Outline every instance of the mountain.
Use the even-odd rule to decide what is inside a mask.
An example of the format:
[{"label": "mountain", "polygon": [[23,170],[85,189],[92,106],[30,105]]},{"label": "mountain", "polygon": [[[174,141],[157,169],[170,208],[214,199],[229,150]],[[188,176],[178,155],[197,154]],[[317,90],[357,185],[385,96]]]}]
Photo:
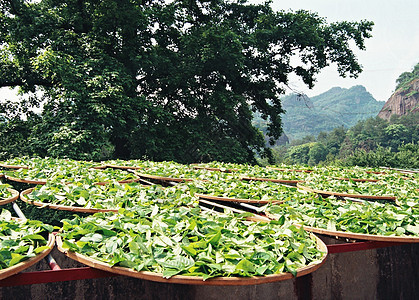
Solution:
[{"label": "mountain", "polygon": [[419,112],[419,62],[411,72],[405,72],[400,75],[396,82],[398,83],[396,90],[383,107],[378,116],[383,119],[390,120],[392,115],[400,115],[398,116],[406,115],[412,113]]},{"label": "mountain", "polygon": [[326,92],[311,98],[300,96],[295,94],[286,96],[282,99],[282,105],[286,112],[282,117],[284,131],[290,140],[299,139],[309,135],[317,136],[322,131],[328,132],[337,127],[343,126],[348,128],[354,125],[360,120],[376,116],[383,106],[385,102],[375,100],[371,94],[362,86],[358,85],[348,89],[337,87],[332,88]]}]

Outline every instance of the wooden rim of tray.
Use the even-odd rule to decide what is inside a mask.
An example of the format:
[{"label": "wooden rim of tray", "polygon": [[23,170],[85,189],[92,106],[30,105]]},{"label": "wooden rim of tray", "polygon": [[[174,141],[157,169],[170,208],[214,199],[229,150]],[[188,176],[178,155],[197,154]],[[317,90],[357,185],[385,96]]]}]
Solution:
[{"label": "wooden rim of tray", "polygon": [[5,175],[5,178],[12,181],[17,182],[31,184],[42,185],[44,185],[48,182],[45,180],[39,180],[23,179],[14,177],[7,175]]},{"label": "wooden rim of tray", "polygon": [[405,169],[395,168],[385,167],[381,167],[382,169],[386,169],[396,171],[401,173],[405,173],[412,174],[419,173],[419,170],[413,170]]},{"label": "wooden rim of tray", "polygon": [[29,200],[26,196],[28,194],[32,192],[34,188],[30,188],[30,189],[25,190],[20,193],[20,199],[26,203],[40,207],[45,207],[51,209],[67,211],[86,213],[110,212],[118,213],[118,209],[101,209],[89,208],[70,206],[59,205]]},{"label": "wooden rim of tray", "polygon": [[32,257],[13,266],[2,270],[0,270],[0,280],[1,280],[16,274],[28,268],[36,263],[42,259],[50,253],[54,246],[55,242],[55,238],[54,234],[50,233],[49,235],[47,244],[48,248],[36,255],[37,256]]},{"label": "wooden rim of tray", "polygon": [[251,177],[242,177],[239,179],[249,181],[267,181],[271,182],[288,184],[292,184],[296,185],[298,183],[304,182],[304,180],[294,180],[276,179],[267,178]]},{"label": "wooden rim of tray", "polygon": [[19,192],[13,189],[9,188],[6,189],[13,194],[12,195],[12,196],[8,198],[4,199],[0,199],[0,205],[2,205],[9,204],[7,203],[13,202],[19,198]]},{"label": "wooden rim of tray", "polygon": [[337,180],[351,181],[358,182],[377,182],[381,180],[377,179],[371,179],[355,178],[339,177],[330,177]]},{"label": "wooden rim of tray", "polygon": [[[304,226],[304,230],[319,234],[348,238],[358,240],[378,241],[385,242],[390,242],[411,243],[419,243],[419,237],[412,237],[392,236],[388,236],[368,234],[354,233],[343,231],[336,231],[307,226],[299,224],[293,224],[298,227]],[[277,220],[278,218],[277,216],[266,211],[265,213],[267,217],[273,220]]]},{"label": "wooden rim of tray", "polygon": [[[55,237],[58,250],[63,253],[68,257],[79,262],[87,265],[91,267],[110,272],[131,277],[158,282],[167,283],[194,285],[223,286],[235,286],[254,285],[282,281],[292,279],[295,277],[290,273],[283,273],[264,276],[244,277],[215,277],[204,281],[202,277],[194,276],[190,276],[176,275],[168,279],[163,278],[162,274],[146,271],[136,271],[132,269],[122,267],[114,266],[113,267],[106,263],[99,261],[78,253],[72,252],[62,248],[62,241],[60,236]],[[313,234],[309,234],[316,239],[317,248],[324,253],[324,254],[320,262],[314,264],[310,264],[297,270],[297,277],[303,276],[313,272],[319,268],[325,261],[328,252],[325,243],[319,238]]]},{"label": "wooden rim of tray", "polygon": [[295,169],[287,169],[283,168],[271,167],[267,166],[266,168],[274,170],[289,172],[299,172],[310,173],[314,171],[312,170]]},{"label": "wooden rim of tray", "polygon": [[1,164],[0,162],[0,167],[4,168],[13,169],[29,169],[29,167],[27,166],[15,165]]},{"label": "wooden rim of tray", "polygon": [[135,172],[133,173],[142,178],[151,179],[169,182],[181,182],[190,181],[194,181],[194,179],[188,178],[175,178],[159,176],[146,174]]},{"label": "wooden rim of tray", "polygon": [[127,166],[119,165],[105,164],[105,168],[109,168],[125,170],[130,170],[128,169],[137,170],[142,169],[142,167],[134,166]]},{"label": "wooden rim of tray", "polygon": [[[5,175],[5,178],[12,181],[17,182],[29,184],[41,185],[45,185],[47,182],[47,180],[32,180],[22,179],[14,177],[7,175]],[[138,176],[137,178],[124,180],[118,181],[117,182],[121,184],[137,182],[141,179]],[[107,182],[95,182],[92,184],[99,185],[106,185],[112,183],[109,181],[105,181]]]},{"label": "wooden rim of tray", "polygon": [[393,196],[376,196],[372,195],[356,194],[351,194],[336,192],[327,191],[314,189],[304,186],[300,185],[302,184],[297,183],[297,187],[301,189],[306,191],[324,195],[331,196],[347,197],[354,198],[368,199],[375,200],[388,200],[395,201],[397,197]]},{"label": "wooden rim of tray", "polygon": [[105,165],[99,165],[97,166],[89,167],[89,169],[100,170],[106,169],[108,167]]},{"label": "wooden rim of tray", "polygon": [[[137,178],[124,180],[118,181],[117,182],[121,184],[124,184],[137,182],[142,178],[138,177]],[[92,183],[95,185],[106,185],[112,183],[111,181],[107,181],[105,182],[98,182]]]},{"label": "wooden rim of tray", "polygon": [[193,165],[191,165],[193,169],[201,170],[218,171],[218,172],[231,173],[238,171],[239,170],[223,168],[209,167]]},{"label": "wooden rim of tray", "polygon": [[279,204],[283,202],[284,201],[270,200],[265,200],[249,199],[235,198],[223,197],[208,195],[196,193],[194,195],[202,199],[215,200],[229,202],[239,202],[244,203],[263,204],[268,204],[270,203],[275,204]]},{"label": "wooden rim of tray", "polygon": [[377,171],[365,171],[366,173],[371,174],[383,175],[388,174],[387,172]]}]

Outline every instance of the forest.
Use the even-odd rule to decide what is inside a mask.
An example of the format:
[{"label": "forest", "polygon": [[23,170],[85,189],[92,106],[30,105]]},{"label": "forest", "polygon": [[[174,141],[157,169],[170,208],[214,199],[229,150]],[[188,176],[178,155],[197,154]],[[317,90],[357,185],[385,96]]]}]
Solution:
[{"label": "forest", "polygon": [[287,145],[277,146],[273,149],[275,161],[278,163],[312,165],[324,165],[361,166],[380,167],[382,166],[404,168],[419,168],[419,113],[402,116],[393,116],[389,122],[378,117],[368,119],[363,121],[359,121],[356,125],[348,129],[341,127],[336,128],[329,133],[323,132],[316,136],[307,136],[302,139],[296,140]]}]

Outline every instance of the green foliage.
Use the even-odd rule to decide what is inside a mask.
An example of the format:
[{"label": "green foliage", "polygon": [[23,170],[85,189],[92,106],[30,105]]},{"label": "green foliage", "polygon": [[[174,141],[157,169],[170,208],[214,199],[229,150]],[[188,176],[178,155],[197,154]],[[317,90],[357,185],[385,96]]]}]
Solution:
[{"label": "green foliage", "polygon": [[295,277],[298,269],[321,260],[323,255],[316,247],[316,242],[305,231],[287,223],[272,222],[266,223],[245,221],[245,215],[222,214],[218,215],[203,212],[197,207],[171,207],[167,205],[155,205],[153,210],[138,206],[135,211],[121,211],[121,214],[99,214],[81,219],[64,220],[62,235],[64,248],[83,255],[91,256],[112,266],[128,267],[140,271],[149,271],[162,274],[165,279],[175,275],[200,276],[203,280],[220,276],[229,277],[233,276],[248,277],[291,272]]},{"label": "green foliage", "polygon": [[325,145],[319,142],[312,142],[306,143],[300,145],[292,146],[287,150],[284,159],[280,159],[277,163],[297,164],[302,165],[315,165],[325,160],[328,153],[328,151]]},{"label": "green foliage", "polygon": [[292,199],[281,205],[273,205],[267,209],[271,213],[281,216],[309,226],[334,231],[340,231],[388,236],[419,236],[419,229],[416,216],[418,210],[418,204],[412,201],[402,205],[400,207],[390,203],[366,202],[361,204],[356,202],[338,200],[333,197],[328,198],[316,197],[310,197],[305,199]]},{"label": "green foliage", "polygon": [[417,149],[419,141],[419,113],[402,116],[393,116],[389,122],[378,117],[360,121],[354,126],[348,130],[342,127],[336,128],[331,133],[321,132],[316,139],[312,136],[308,136],[300,140],[296,140],[287,147],[277,147],[273,150],[276,163],[301,164],[308,164],[313,165],[321,163],[328,164],[342,164],[348,166],[366,166],[377,167],[381,166],[405,168],[418,168],[417,157]]},{"label": "green foliage", "polygon": [[341,164],[345,166],[361,166],[378,167],[382,166],[399,168],[414,169],[419,169],[419,144],[407,144],[399,147],[397,152],[392,151],[390,148],[379,147],[374,151],[366,151],[362,149],[357,150],[352,154],[346,158],[341,160]]},{"label": "green foliage", "polygon": [[[2,112],[0,138],[8,147],[1,149],[3,158],[22,154],[95,160],[115,158],[143,158],[189,162],[219,160],[235,162],[255,162],[255,154],[268,155],[263,136],[251,123],[252,113],[258,111],[263,119],[269,119],[266,132],[273,141],[281,135],[281,84],[287,84],[289,73],[295,73],[311,88],[317,75],[327,64],[336,63],[340,75],[358,76],[361,68],[350,46],[353,41],[356,48],[365,49],[364,40],[370,37],[372,21],[328,23],[316,14],[308,11],[286,12],[273,12],[269,2],[258,5],[250,5],[241,0],[233,1],[182,0],[170,1],[72,1],[42,0],[38,1],[1,1],[0,6],[0,43],[2,52],[0,58],[0,86],[20,87],[22,93],[38,91],[31,99],[21,103],[22,112],[27,114],[25,119],[11,119],[7,117],[13,109]],[[27,110],[42,103],[43,109],[40,115],[29,114]],[[21,150],[12,149],[23,138],[27,144]],[[298,56],[301,63],[290,64],[291,57]],[[17,125],[17,132],[9,135]]]},{"label": "green foliage", "polygon": [[291,161],[295,164],[299,164],[303,165],[308,163],[309,157],[309,153],[310,149],[314,144],[315,143],[310,143],[308,144],[304,144],[292,147],[291,147],[287,153],[287,155],[286,162]]},{"label": "green foliage", "polygon": [[321,143],[315,143],[310,149],[308,154],[309,158],[308,163],[310,165],[315,165],[322,161],[323,161],[326,159],[326,155],[328,154],[326,147]]},{"label": "green foliage", "polygon": [[9,211],[2,209],[0,215],[0,270],[8,268],[35,256],[45,250],[49,249],[47,245],[48,238],[48,233],[53,231],[53,227],[36,220],[31,220],[21,221],[13,220]]},{"label": "green foliage", "polygon": [[419,78],[419,63],[417,63],[414,67],[411,72],[405,72],[400,75],[397,79],[396,82],[396,90],[400,89],[404,89],[407,88],[409,83],[414,80],[418,78]]},{"label": "green foliage", "polygon": [[286,112],[283,117],[283,127],[285,132],[292,142],[297,139],[300,139],[307,135],[317,136],[321,132],[329,132],[335,128],[340,127],[350,128],[360,121],[377,115],[383,106],[384,102],[377,101],[366,90],[363,86],[355,86],[349,89],[335,87],[320,95],[310,98],[293,95],[286,96],[282,98],[282,106]]}]

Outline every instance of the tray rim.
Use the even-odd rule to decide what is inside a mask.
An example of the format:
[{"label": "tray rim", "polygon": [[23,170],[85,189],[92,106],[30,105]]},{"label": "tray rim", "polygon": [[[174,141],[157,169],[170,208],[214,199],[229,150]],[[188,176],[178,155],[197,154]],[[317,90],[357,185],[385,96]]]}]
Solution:
[{"label": "tray rim", "polygon": [[7,204],[11,202],[13,202],[19,198],[19,194],[20,194],[18,191],[11,188],[7,188],[8,191],[12,193],[12,197],[10,197],[5,199],[1,199],[0,202],[0,206],[3,205]]},{"label": "tray rim", "polygon": [[112,212],[117,213],[119,209],[102,209],[88,208],[71,206],[67,206],[40,202],[30,200],[25,196],[28,194],[32,192],[34,188],[30,188],[25,190],[20,193],[20,198],[23,202],[43,208],[45,207],[46,208],[58,210],[69,211],[85,213],[91,213],[108,212]]},{"label": "tray rim", "polygon": [[48,182],[45,180],[40,180],[24,179],[11,176],[5,174],[5,178],[12,181],[17,182],[31,184],[42,185],[44,185]]},{"label": "tray rim", "polygon": [[[5,175],[5,178],[12,181],[23,183],[39,185],[43,185],[47,184],[48,181],[46,180],[39,180],[23,179],[15,177],[9,176],[10,175]],[[118,183],[123,184],[137,182],[141,179],[137,175],[137,178],[118,181],[117,180]],[[95,182],[92,184],[99,185],[106,185],[111,183],[111,181],[106,181],[104,182]]]},{"label": "tray rim", "polygon": [[239,202],[244,203],[263,204],[267,204],[271,203],[274,204],[278,204],[283,203],[283,201],[271,200],[262,200],[252,199],[234,198],[224,197],[208,195],[205,194],[195,193],[195,197],[196,196],[202,199],[213,200],[223,201],[228,202]]},{"label": "tray rim", "polygon": [[176,182],[186,182],[194,181],[194,179],[188,178],[176,178],[168,177],[153,175],[146,174],[142,173],[134,172],[137,176],[142,177],[149,179],[159,180],[163,181]]},{"label": "tray rim", "polygon": [[54,247],[55,243],[55,236],[53,233],[49,233],[47,245],[49,249],[46,249],[35,256],[30,258],[11,267],[1,270],[0,271],[0,280],[1,280],[16,274],[30,267],[42,259],[50,253]]},{"label": "tray rim", "polygon": [[253,181],[251,180],[258,181],[266,181],[279,183],[290,184],[295,184],[303,182],[306,182],[303,180],[293,180],[275,179],[271,178],[255,177],[251,177],[243,176],[239,178],[242,180]]},{"label": "tray rim", "polygon": [[[411,243],[419,243],[419,237],[413,237],[391,236],[375,235],[371,234],[353,233],[345,231],[335,231],[314,227],[312,227],[292,222],[295,226],[304,228],[304,230],[309,231],[313,233],[321,234],[331,236],[349,238],[357,240],[364,240],[373,241],[388,242]],[[269,218],[273,220],[277,220],[278,219],[275,214],[270,213],[265,211],[265,215]]]},{"label": "tray rim", "polygon": [[[98,269],[118,274],[151,281],[166,283],[171,283],[193,285],[224,286],[233,286],[254,285],[282,281],[296,278],[290,273],[282,273],[263,276],[243,277],[217,277],[205,280],[205,282],[201,276],[193,276],[175,275],[168,279],[163,278],[162,274],[148,271],[138,271],[128,268],[116,266],[110,266],[109,264],[93,259],[81,254],[63,249],[61,236],[57,235],[56,240],[57,249],[68,257],[79,262]],[[327,245],[318,237],[314,234],[310,232],[310,236],[315,238],[317,246],[317,248],[323,252],[323,256],[319,262],[315,264],[310,264],[302,268],[298,269],[296,277],[304,276],[315,271],[324,264],[328,255]]]},{"label": "tray rim", "polygon": [[29,169],[29,167],[28,166],[20,165],[15,165],[1,164],[0,162],[0,167],[4,168],[13,169]]},{"label": "tray rim", "polygon": [[330,177],[333,179],[340,180],[349,181],[351,180],[355,182],[378,182],[381,180],[379,179],[374,179],[358,178],[341,177],[332,177],[334,176]]},{"label": "tray rim", "polygon": [[313,189],[309,187],[301,185],[302,184],[297,183],[297,188],[299,188],[306,191],[324,195],[335,196],[345,197],[358,198],[364,199],[379,200],[390,200],[394,201],[398,198],[394,196],[379,196],[360,194],[350,194],[338,192],[334,192],[321,190]]}]

